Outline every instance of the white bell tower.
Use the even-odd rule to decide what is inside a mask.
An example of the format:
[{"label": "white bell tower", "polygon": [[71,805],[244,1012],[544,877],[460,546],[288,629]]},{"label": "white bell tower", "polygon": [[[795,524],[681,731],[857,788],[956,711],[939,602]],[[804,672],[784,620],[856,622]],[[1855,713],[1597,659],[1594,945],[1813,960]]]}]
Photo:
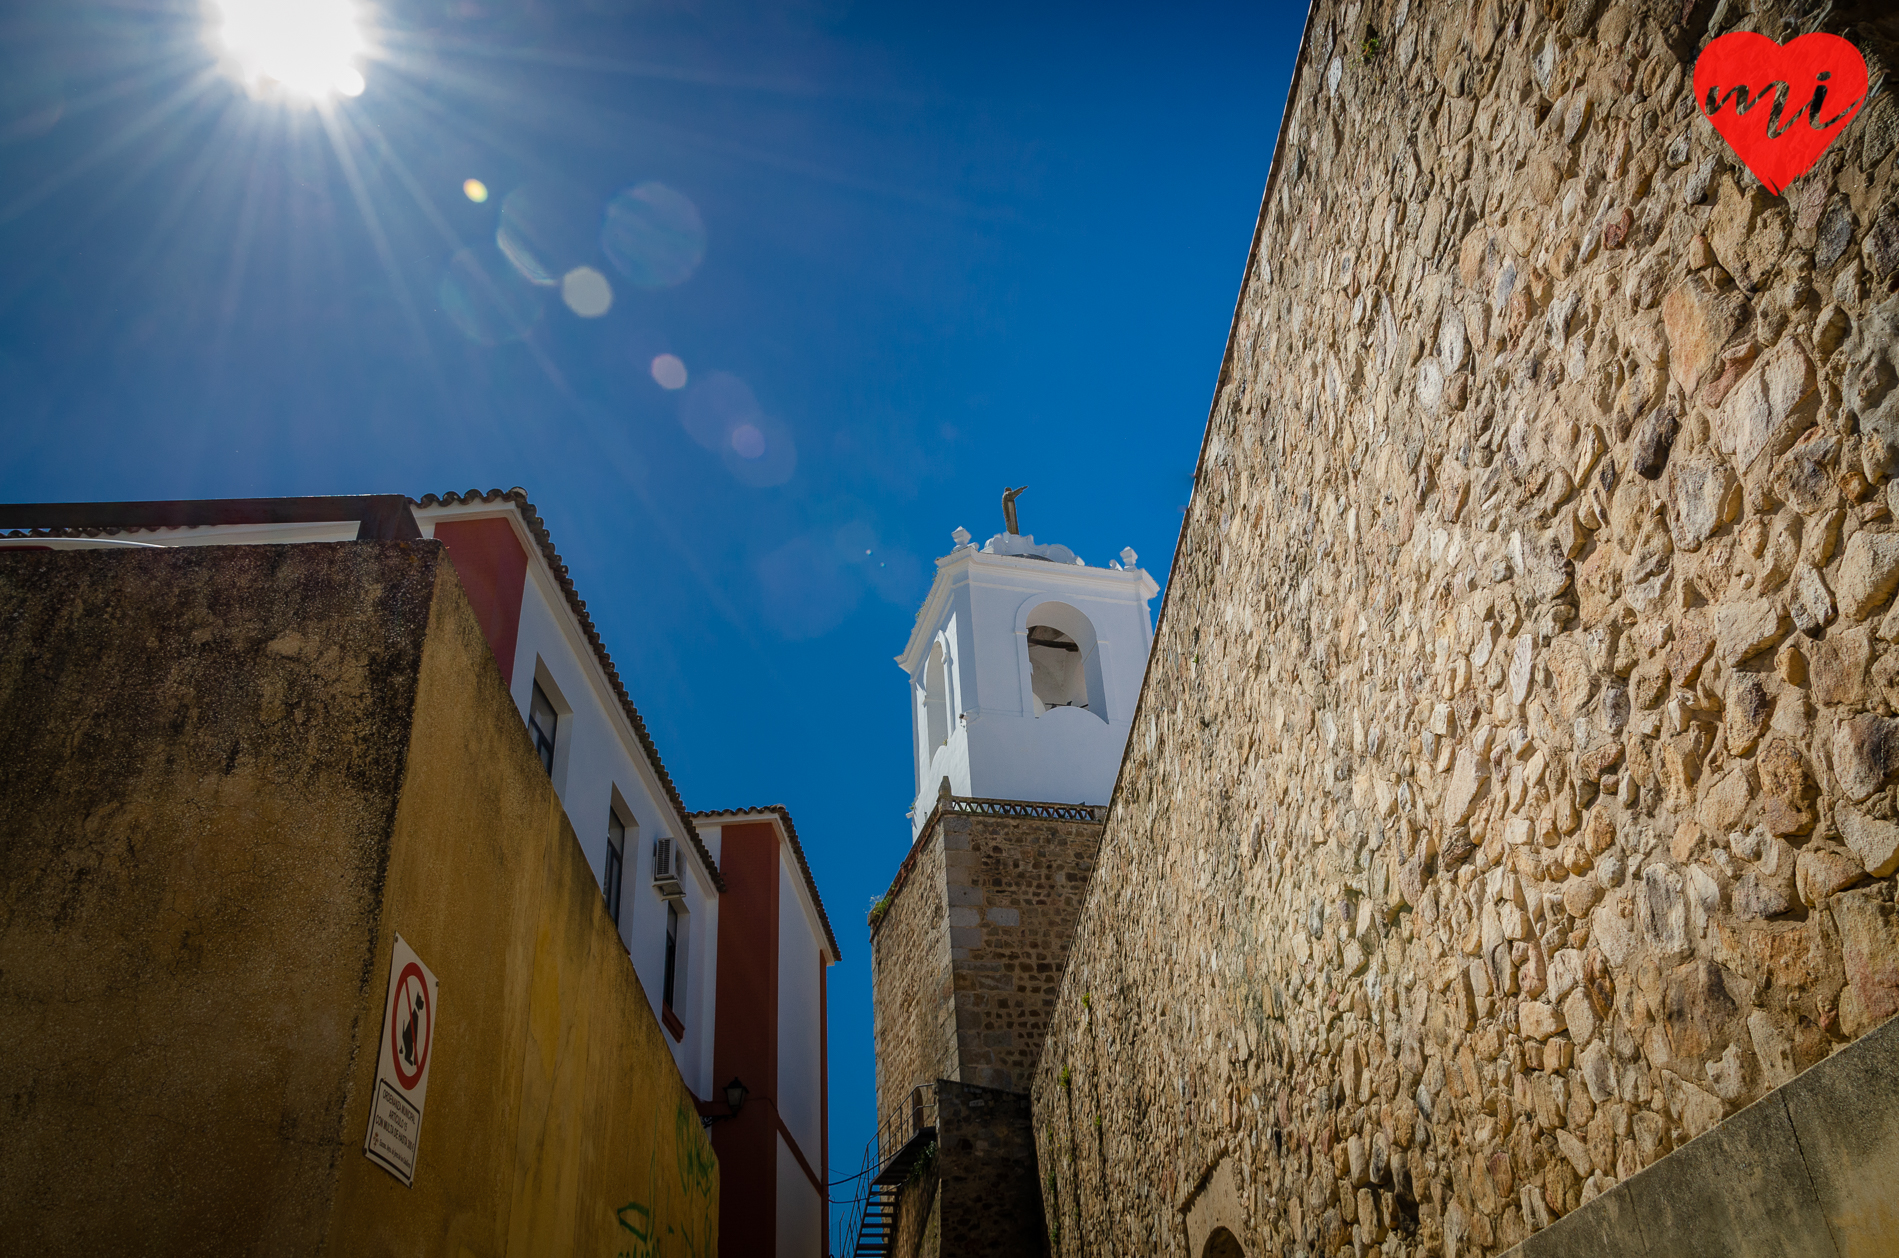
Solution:
[{"label": "white bell tower", "polygon": [[954,796],[1072,804],[1106,804],[1116,779],[1153,636],[1149,603],[1159,587],[1137,564],[1132,548],[1105,567],[1090,566],[1062,544],[1040,544],[1014,531],[1014,491],[1004,496],[1007,530],[977,549],[966,529],[954,530],[955,549],[937,560],[936,576],[899,663],[911,680],[917,792],[912,813],[913,837],[920,832],[945,781]]}]

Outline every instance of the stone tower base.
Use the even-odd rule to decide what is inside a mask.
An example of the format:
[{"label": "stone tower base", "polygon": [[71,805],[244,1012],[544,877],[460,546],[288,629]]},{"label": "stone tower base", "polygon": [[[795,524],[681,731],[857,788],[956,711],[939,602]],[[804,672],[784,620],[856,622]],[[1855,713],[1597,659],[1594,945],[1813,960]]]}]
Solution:
[{"label": "stone tower base", "polygon": [[987,1258],[1041,1258],[1047,1252],[1029,1096],[941,1079],[937,1085],[937,1154],[924,1160],[898,1198],[893,1258],[938,1258],[972,1256]]},{"label": "stone tower base", "polygon": [[[1028,1093],[1101,837],[1101,810],[1092,806],[944,798],[927,821],[871,919],[880,1131],[916,1131],[918,1098],[933,1095],[938,1153],[907,1168],[892,1229],[894,1255],[1040,1255],[1046,1246]],[[908,1146],[894,1138],[881,1152],[888,1160]]]}]

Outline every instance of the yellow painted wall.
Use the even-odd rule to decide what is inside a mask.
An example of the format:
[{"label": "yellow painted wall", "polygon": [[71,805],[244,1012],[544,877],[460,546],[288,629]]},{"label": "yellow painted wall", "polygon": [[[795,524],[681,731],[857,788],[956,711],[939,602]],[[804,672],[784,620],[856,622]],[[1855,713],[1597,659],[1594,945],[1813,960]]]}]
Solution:
[{"label": "yellow painted wall", "polygon": [[[716,1255],[718,1166],[593,879],[448,563],[435,542],[5,554],[0,564],[0,847],[0,1255],[517,1256]],[[393,937],[400,932],[441,980],[439,1010],[415,1185],[408,1189],[362,1155]]]},{"label": "yellow painted wall", "polygon": [[[579,847],[449,566],[441,571],[425,646],[407,769],[394,828],[367,1025],[379,1022],[394,934],[401,933],[440,980],[440,1004],[415,1183],[409,1189],[355,1151],[346,1156],[332,1214],[329,1253],[355,1255],[617,1255],[709,1258],[717,1253],[718,1180],[715,1157]],[[352,1084],[344,1134],[359,1143],[368,1118],[376,1059],[365,1042]]]},{"label": "yellow painted wall", "polygon": [[0,1255],[319,1255],[336,1180],[350,1153],[340,1129],[363,1031],[380,1023],[382,980],[368,997],[384,871],[440,551],[435,545],[372,544],[0,553],[0,925]]}]

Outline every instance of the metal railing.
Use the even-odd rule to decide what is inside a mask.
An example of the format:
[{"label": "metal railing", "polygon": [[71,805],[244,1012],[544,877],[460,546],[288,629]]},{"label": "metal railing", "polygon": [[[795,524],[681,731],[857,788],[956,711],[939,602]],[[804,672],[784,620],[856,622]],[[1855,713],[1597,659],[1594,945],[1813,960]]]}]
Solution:
[{"label": "metal railing", "polygon": [[913,1088],[902,1106],[885,1118],[866,1147],[861,1170],[848,1183],[854,1183],[851,1205],[852,1220],[838,1254],[844,1258],[858,1253],[858,1243],[880,1179],[895,1158],[920,1134],[935,1129],[938,1119],[936,1083],[926,1083]]},{"label": "metal railing", "polygon": [[1108,809],[1104,806],[1057,804],[988,799],[949,797],[940,802],[939,811],[967,814],[1073,821],[1100,822],[1104,820]]}]

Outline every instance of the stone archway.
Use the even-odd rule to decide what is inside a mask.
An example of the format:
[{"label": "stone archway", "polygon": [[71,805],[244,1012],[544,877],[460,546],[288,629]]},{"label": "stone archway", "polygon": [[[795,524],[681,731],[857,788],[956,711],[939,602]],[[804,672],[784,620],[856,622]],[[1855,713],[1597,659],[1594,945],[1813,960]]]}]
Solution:
[{"label": "stone archway", "polygon": [[1216,1227],[1208,1238],[1199,1258],[1245,1258],[1245,1251],[1233,1233],[1224,1227]]},{"label": "stone archway", "polygon": [[1196,1258],[1243,1258],[1245,1251],[1237,1239],[1244,1231],[1236,1173],[1230,1160],[1223,1158],[1202,1183],[1187,1204],[1185,1218],[1189,1253]]}]

